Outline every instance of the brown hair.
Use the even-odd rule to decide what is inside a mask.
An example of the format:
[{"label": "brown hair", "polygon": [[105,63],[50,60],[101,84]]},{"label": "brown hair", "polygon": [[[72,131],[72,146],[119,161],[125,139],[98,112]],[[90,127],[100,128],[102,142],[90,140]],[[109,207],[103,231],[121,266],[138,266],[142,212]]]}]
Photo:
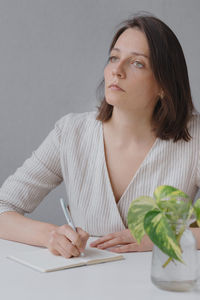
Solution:
[{"label": "brown hair", "polygon": [[[157,138],[158,137],[164,140],[174,139],[172,140],[175,142],[182,139],[186,141],[190,141],[191,137],[188,131],[187,125],[192,116],[192,112],[194,109],[191,93],[186,63],[182,48],[177,38],[170,28],[163,22],[152,15],[138,14],[133,17],[121,23],[120,22],[120,27],[114,36],[109,49],[109,54],[119,37],[126,29],[136,27],[146,35],[150,51],[150,61],[152,70],[157,81],[163,91],[163,98],[159,98],[155,106],[152,117],[152,121]],[[113,106],[107,103],[105,97],[103,90],[104,90],[104,79],[103,79],[97,89],[97,94],[101,91],[101,103],[98,110],[97,120],[104,121],[108,120],[112,117]]]}]

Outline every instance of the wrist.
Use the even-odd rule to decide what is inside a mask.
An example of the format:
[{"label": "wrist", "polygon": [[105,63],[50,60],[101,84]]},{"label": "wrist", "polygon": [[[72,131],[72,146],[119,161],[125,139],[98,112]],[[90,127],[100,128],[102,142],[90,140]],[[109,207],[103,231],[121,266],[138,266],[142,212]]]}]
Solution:
[{"label": "wrist", "polygon": [[41,234],[42,234],[42,246],[48,248],[49,241],[51,236],[51,232],[54,230],[55,230],[60,226],[54,225],[56,224],[52,224],[46,223],[48,224],[45,224]]}]

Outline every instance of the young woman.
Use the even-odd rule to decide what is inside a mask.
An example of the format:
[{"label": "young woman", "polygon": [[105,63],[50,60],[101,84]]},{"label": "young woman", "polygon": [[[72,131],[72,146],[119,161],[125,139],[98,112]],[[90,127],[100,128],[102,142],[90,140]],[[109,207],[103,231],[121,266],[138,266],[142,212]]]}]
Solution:
[{"label": "young woman", "polygon": [[[71,113],[61,118],[37,150],[33,152],[31,157],[11,176],[6,180],[0,190],[0,238],[47,247],[53,254],[67,257],[78,256],[85,247],[89,235],[101,237],[90,245],[104,249],[109,248],[116,252],[141,251],[148,251],[152,249],[152,243],[146,235],[138,246],[127,227],[127,213],[131,201],[141,195],[152,195],[155,188],[159,185],[167,184],[181,189],[193,199],[200,185],[200,159],[199,155],[200,131],[200,117],[193,107],[186,65],[182,49],[176,37],[167,25],[155,17],[148,15],[137,15],[122,24],[114,37],[109,50],[109,58],[104,71],[104,96],[98,111],[75,114]],[[37,221],[24,217],[23,214],[32,212],[34,209],[51,190],[60,184],[64,179],[71,214],[77,230],[75,233],[69,225],[58,226]],[[198,248],[200,248],[200,229],[192,228],[197,240]]]}]

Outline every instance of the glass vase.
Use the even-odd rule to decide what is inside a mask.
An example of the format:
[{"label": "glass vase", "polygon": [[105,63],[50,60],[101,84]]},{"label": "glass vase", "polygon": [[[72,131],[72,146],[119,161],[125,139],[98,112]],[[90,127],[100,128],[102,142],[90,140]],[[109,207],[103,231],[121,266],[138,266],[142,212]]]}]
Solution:
[{"label": "glass vase", "polygon": [[175,227],[177,238],[179,234],[179,243],[181,248],[182,254],[182,258],[184,263],[178,261],[174,259],[171,259],[155,245],[153,247],[152,257],[151,272],[151,279],[154,284],[159,288],[166,290],[175,291],[187,291],[193,289],[197,281],[198,275],[198,262],[197,247],[195,238],[192,232],[189,228],[189,223],[187,224],[180,220],[175,224],[171,224],[174,229]]}]

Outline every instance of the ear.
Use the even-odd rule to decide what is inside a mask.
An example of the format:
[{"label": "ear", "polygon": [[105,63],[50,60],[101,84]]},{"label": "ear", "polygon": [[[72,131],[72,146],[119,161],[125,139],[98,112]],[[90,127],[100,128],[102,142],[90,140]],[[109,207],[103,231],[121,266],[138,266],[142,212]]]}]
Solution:
[{"label": "ear", "polygon": [[160,93],[158,94],[159,98],[163,99],[164,97],[164,91],[161,89]]}]

